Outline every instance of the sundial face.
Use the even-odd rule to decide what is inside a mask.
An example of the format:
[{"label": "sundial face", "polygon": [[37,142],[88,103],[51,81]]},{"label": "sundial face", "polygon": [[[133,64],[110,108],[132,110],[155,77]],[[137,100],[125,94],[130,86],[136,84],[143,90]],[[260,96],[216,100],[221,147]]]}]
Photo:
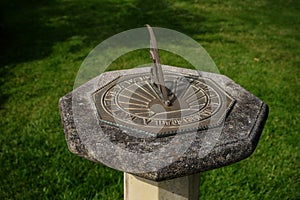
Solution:
[{"label": "sundial face", "polygon": [[116,126],[129,129],[141,136],[146,135],[160,137],[180,133],[198,130],[203,130],[221,125],[227,113],[235,101],[215,83],[211,79],[175,73],[164,73],[164,82],[168,92],[172,94],[170,105],[166,105],[162,100],[162,94],[158,92],[151,78],[150,74],[141,74],[125,75],[117,78],[96,91],[93,95],[94,100],[100,120],[106,123]]},{"label": "sundial face", "polygon": [[215,83],[210,79],[176,73],[169,73],[163,72],[160,62],[156,40],[154,33],[151,27],[147,25],[150,37],[150,54],[153,64],[149,73],[124,75],[112,81],[101,88],[93,94],[94,101],[101,121],[120,127],[130,129],[141,136],[150,135],[158,137],[196,130],[201,130],[220,125],[223,121],[227,113],[235,101],[229,96]]}]

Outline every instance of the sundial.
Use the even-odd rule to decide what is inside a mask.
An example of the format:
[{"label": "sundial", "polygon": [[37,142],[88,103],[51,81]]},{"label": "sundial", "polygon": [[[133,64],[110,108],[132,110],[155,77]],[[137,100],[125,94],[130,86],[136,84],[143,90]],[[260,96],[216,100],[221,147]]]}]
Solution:
[{"label": "sundial", "polygon": [[[149,67],[141,67],[132,69],[111,71],[100,74],[60,98],[59,104],[65,135],[69,150],[77,155],[127,173],[133,174],[139,177],[154,181],[160,181],[186,176],[221,167],[237,162],[249,156],[254,152],[268,115],[268,105],[225,75],[165,65],[161,64],[157,44],[154,33],[151,27],[147,25],[147,31],[144,27],[142,34],[150,35],[150,56],[152,61]],[[144,47],[148,47],[148,43]]]},{"label": "sundial", "polygon": [[99,115],[99,120],[105,123],[134,131],[140,136],[149,136],[160,137],[193,131],[203,130],[221,125],[226,115],[230,110],[235,100],[218,86],[214,81],[208,78],[186,74],[171,72],[164,72],[161,66],[156,39],[153,31],[151,27],[147,25],[150,37],[150,56],[152,60],[152,65],[151,70],[147,73],[141,73],[119,76],[93,93],[93,99]]}]

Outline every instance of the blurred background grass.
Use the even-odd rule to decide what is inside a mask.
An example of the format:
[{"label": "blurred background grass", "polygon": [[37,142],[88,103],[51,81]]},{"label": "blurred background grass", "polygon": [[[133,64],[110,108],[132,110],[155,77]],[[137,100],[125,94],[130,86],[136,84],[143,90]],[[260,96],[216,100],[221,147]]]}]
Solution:
[{"label": "blurred background grass", "polygon": [[[201,199],[300,199],[299,150],[299,87],[300,57],[300,0],[267,0],[247,1],[193,0],[184,1],[158,0],[89,0],[85,1],[73,0],[26,0],[1,0],[0,5],[0,111],[1,115],[0,130],[0,199],[123,199],[123,180],[122,173],[91,162],[73,155],[67,150],[57,104],[59,98],[72,90],[75,77],[82,61],[95,46],[110,36],[126,30],[143,26],[147,23],[159,27],[173,29],[188,35],[197,41],[207,50],[218,66],[220,71],[266,102],[270,108],[269,117],[256,151],[250,158],[223,168],[201,173]],[[134,52],[117,60],[114,65],[117,69],[135,65],[149,59],[149,55],[142,56],[140,52]],[[183,61],[170,54],[165,54],[162,63],[185,66]]]}]

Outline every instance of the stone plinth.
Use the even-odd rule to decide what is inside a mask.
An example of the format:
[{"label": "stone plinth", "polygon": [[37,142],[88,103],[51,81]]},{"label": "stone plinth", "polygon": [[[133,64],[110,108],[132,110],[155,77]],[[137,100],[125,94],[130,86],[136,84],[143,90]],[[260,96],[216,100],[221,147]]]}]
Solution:
[{"label": "stone plinth", "polygon": [[[136,137],[138,132],[111,124],[102,122],[99,116],[93,99],[93,95],[99,88],[103,87],[116,78],[125,74],[145,73],[150,72],[150,68],[139,68],[135,69],[115,71],[103,73],[60,99],[59,104],[66,140],[70,151],[77,155],[93,161],[136,176],[153,181],[159,181],[182,177],[217,168],[237,162],[251,155],[255,149],[267,118],[268,112],[268,106],[262,101],[227,77],[222,75],[210,73],[201,72],[200,76],[212,80],[235,101],[230,111],[225,118],[221,126],[164,137]],[[199,75],[197,71],[168,66],[163,66],[164,71],[193,75]]]}]

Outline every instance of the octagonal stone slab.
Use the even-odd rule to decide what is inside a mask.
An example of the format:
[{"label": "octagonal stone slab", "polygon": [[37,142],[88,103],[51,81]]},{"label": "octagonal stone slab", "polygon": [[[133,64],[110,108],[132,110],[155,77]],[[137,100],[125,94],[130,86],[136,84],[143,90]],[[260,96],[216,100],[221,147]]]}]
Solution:
[{"label": "octagonal stone slab", "polygon": [[[135,137],[130,130],[121,128],[110,124],[101,122],[93,98],[93,94],[102,87],[111,81],[125,74],[137,74],[150,72],[150,68],[137,68],[139,69],[123,70],[104,73],[72,91],[72,92],[60,98],[59,104],[65,135],[69,150],[74,154],[121,171],[127,172],[150,180],[159,181],[193,174],[217,168],[237,162],[251,155],[255,149],[267,118],[268,112],[268,106],[262,101],[227,77],[223,75],[201,72],[201,77],[210,79],[217,83],[219,87],[231,96],[235,101],[235,103],[226,117],[222,126],[180,134],[161,138],[145,137],[147,138]],[[170,72],[194,75],[198,75],[198,71],[168,66],[163,66],[163,70]]]}]

